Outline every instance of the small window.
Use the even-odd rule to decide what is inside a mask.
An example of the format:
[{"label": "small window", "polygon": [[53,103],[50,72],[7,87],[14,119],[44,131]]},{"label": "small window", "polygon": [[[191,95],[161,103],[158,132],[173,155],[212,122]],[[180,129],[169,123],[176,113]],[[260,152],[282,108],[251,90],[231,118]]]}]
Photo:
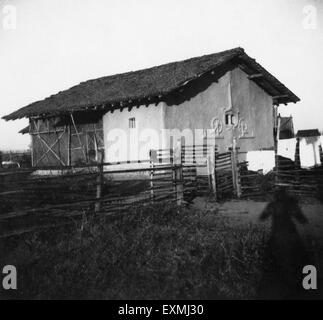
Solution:
[{"label": "small window", "polygon": [[233,125],[233,114],[231,113],[226,113],[225,116],[225,124],[228,125]]},{"label": "small window", "polygon": [[129,118],[129,128],[135,128],[136,126],[135,118]]}]

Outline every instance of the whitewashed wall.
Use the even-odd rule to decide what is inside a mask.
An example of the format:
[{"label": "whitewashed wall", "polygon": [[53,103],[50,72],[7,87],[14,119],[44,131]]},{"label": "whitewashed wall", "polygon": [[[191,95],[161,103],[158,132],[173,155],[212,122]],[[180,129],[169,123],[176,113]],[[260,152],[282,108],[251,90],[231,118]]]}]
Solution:
[{"label": "whitewashed wall", "polygon": [[[149,159],[149,149],[158,149],[163,147],[162,136],[162,128],[164,128],[164,112],[165,104],[162,102],[157,105],[152,104],[147,107],[143,105],[138,108],[134,107],[130,111],[126,108],[121,111],[116,109],[113,113],[109,112],[104,115],[103,120],[104,141],[105,149],[105,162],[130,161]],[[129,128],[129,118],[135,118],[135,128],[133,129]],[[129,168],[134,167],[139,167],[142,165],[124,165],[123,167]]]}]

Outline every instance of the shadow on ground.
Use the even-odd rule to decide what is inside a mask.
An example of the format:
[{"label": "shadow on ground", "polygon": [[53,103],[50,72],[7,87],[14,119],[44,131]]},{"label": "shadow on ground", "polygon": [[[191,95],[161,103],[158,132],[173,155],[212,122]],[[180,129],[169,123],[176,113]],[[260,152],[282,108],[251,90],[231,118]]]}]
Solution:
[{"label": "shadow on ground", "polygon": [[299,299],[306,298],[307,293],[302,286],[302,282],[303,276],[301,272],[304,266],[313,263],[304,243],[296,228],[295,222],[303,224],[309,223],[307,219],[301,210],[295,199],[287,194],[283,188],[275,192],[273,199],[267,206],[260,216],[260,220],[265,220],[271,218],[272,222],[271,232],[269,240],[267,244],[263,261],[263,275],[258,288],[258,298],[267,299]]}]

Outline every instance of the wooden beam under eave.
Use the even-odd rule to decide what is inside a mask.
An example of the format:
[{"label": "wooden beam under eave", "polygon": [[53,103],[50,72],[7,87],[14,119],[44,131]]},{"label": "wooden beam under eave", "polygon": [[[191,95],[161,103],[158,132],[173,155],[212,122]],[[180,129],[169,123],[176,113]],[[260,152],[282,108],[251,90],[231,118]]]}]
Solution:
[{"label": "wooden beam under eave", "polygon": [[246,65],[239,63],[238,66],[239,68],[248,74],[252,73],[254,71],[246,66]]},{"label": "wooden beam under eave", "polygon": [[284,98],[288,98],[288,95],[284,94],[286,95],[281,95],[273,96],[272,98],[275,100]]},{"label": "wooden beam under eave", "polygon": [[253,74],[248,76],[248,79],[253,80],[254,79],[258,79],[263,77],[263,74],[261,73],[256,73],[258,74]]}]

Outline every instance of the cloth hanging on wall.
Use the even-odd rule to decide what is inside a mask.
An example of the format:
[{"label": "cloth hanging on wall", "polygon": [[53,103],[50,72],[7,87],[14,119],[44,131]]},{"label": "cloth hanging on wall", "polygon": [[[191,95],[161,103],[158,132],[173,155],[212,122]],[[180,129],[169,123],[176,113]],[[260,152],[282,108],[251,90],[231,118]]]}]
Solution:
[{"label": "cloth hanging on wall", "polygon": [[277,150],[277,154],[283,157],[291,159],[293,161],[295,161],[295,155],[297,139],[296,138],[292,138],[290,139],[286,139],[278,140]]},{"label": "cloth hanging on wall", "polygon": [[300,139],[300,163],[302,168],[307,168],[322,164],[321,163],[320,158],[319,146],[321,145],[321,140],[319,136],[315,136],[313,137],[305,137]]},{"label": "cloth hanging on wall", "polygon": [[275,152],[271,150],[264,150],[262,151],[251,151],[247,152],[246,160],[248,163],[248,169],[252,171],[255,171],[262,170],[264,174],[265,174],[272,170],[275,166]]}]

